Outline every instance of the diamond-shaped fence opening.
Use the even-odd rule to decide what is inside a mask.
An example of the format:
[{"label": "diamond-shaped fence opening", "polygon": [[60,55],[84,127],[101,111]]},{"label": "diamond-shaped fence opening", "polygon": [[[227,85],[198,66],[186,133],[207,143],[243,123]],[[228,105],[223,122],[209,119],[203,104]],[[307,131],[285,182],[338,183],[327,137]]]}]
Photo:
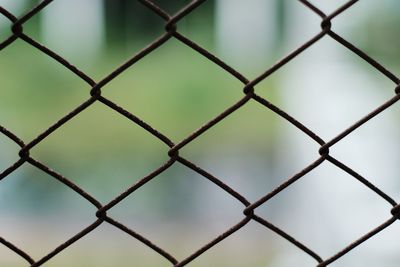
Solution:
[{"label": "diamond-shaped fence opening", "polygon": [[[101,103],[94,103],[73,120],[69,121],[51,135],[42,141],[40,145],[31,150],[32,155],[51,168],[61,173],[86,191],[102,200],[109,200],[168,159],[168,146],[156,139],[150,134],[137,125],[130,123],[130,120]],[[96,146],[92,147],[95,142]]]},{"label": "diamond-shaped fence opening", "polygon": [[[109,211],[110,216],[142,233],[147,237],[163,247],[170,248],[172,254],[184,256],[192,252],[198,247],[206,243],[219,233],[229,228],[233,222],[241,220],[242,215],[240,211],[242,204],[203,177],[186,166],[177,163],[148,183],[145,188],[140,188]],[[186,237],[195,227],[197,234],[188,239]],[[176,223],[177,221],[188,222],[182,225]],[[159,195],[157,199],[149,197],[154,195]],[[207,192],[207,198],[205,198],[203,192]]]},{"label": "diamond-shaped fence opening", "polygon": [[[216,115],[237,101],[241,94],[242,83],[232,78],[230,74],[181,42],[171,39],[162,46],[128,69],[109,84],[104,87],[103,95],[141,118],[172,138],[182,139],[205,122],[211,119]],[[153,74],[153,79],[148,79],[149,71]],[[149,103],[159,107],[156,111]]]},{"label": "diamond-shaped fence opening", "polygon": [[[257,210],[258,214],[266,218],[271,218],[271,222],[280,226],[288,232],[313,248],[317,248],[322,255],[331,254],[350,242],[355,238],[388,217],[385,210],[391,205],[381,199],[380,195],[372,194],[367,187],[360,186],[360,182],[350,175],[328,162],[324,162],[317,168],[306,175],[300,180],[270,200],[268,205],[262,205]],[[368,209],[364,209],[365,203],[368,203]],[[272,215],[278,211],[278,215]],[[332,180],[338,181],[333,184]]]},{"label": "diamond-shaped fence opening", "polygon": [[[63,66],[31,46],[18,39],[8,47],[2,51],[3,56],[0,60],[4,80],[0,102],[2,112],[0,116],[1,122],[21,138],[32,138],[48,127],[48,125],[77,105],[86,99],[85,82],[72,73],[63,71]],[[33,63],[36,67],[31,67]]]},{"label": "diamond-shaped fence opening", "polygon": [[[69,236],[79,232],[81,228],[92,221],[92,217],[88,215],[95,210],[91,204],[64,185],[47,174],[28,163],[26,163],[2,180],[1,203],[0,208],[3,218],[1,226],[3,230],[5,239],[17,242],[24,248],[34,257],[39,257],[52,249],[53,247],[62,243],[69,238]],[[31,220],[16,220],[14,214],[18,210]],[[14,194],[15,188],[18,188],[19,194]],[[48,235],[42,236],[43,231],[47,231]],[[41,215],[47,218],[45,220],[40,220]]]},{"label": "diamond-shaped fence opening", "polygon": [[[318,26],[316,33],[300,37],[307,40],[302,41],[287,53],[278,61],[252,77],[248,77],[232,67],[235,63],[225,62],[219,58],[218,53],[210,53],[211,49],[207,49],[187,36],[191,35],[179,30],[183,20],[189,25],[192,12],[212,10],[209,5],[211,1],[195,0],[182,4],[175,1],[153,2],[149,0],[140,0],[134,3],[151,13],[153,18],[158,17],[158,23],[164,20],[164,31],[155,37],[140,50],[107,74],[103,75],[100,79],[95,79],[68,60],[74,58],[67,55],[73,45],[85,59],[89,54],[96,55],[100,52],[99,43],[95,41],[101,34],[101,28],[97,27],[97,22],[101,16],[101,12],[93,13],[94,9],[87,10],[88,2],[81,5],[79,1],[59,1],[45,0],[38,3],[29,11],[20,16],[14,9],[18,9],[17,5],[12,8],[8,2],[4,7],[0,5],[0,12],[2,16],[1,25],[0,58],[15,45],[22,43],[31,50],[50,60],[60,68],[79,79],[85,84],[84,98],[79,100],[62,116],[52,113],[52,117],[58,117],[52,123],[35,130],[36,135],[32,136],[20,131],[14,131],[15,126],[9,126],[5,119],[0,122],[1,138],[8,138],[7,142],[15,142],[15,149],[1,143],[0,152],[6,154],[10,153],[16,156],[16,162],[6,160],[5,166],[0,173],[0,191],[2,195],[8,183],[17,183],[18,175],[25,168],[33,168],[64,190],[59,191],[48,185],[43,184],[33,175],[26,174],[30,181],[20,186],[28,186],[38,199],[48,192],[57,200],[50,200],[49,207],[53,205],[61,217],[54,221],[56,225],[63,220],[62,215],[75,218],[74,212],[70,213],[58,206],[56,202],[62,197],[61,191],[66,190],[71,194],[84,201],[94,209],[89,222],[85,221],[84,226],[80,225],[60,243],[48,251],[38,253],[33,253],[22,244],[24,239],[14,241],[13,234],[7,233],[7,227],[2,226],[0,241],[4,246],[1,251],[5,250],[13,253],[32,267],[40,266],[52,262],[57,265],[57,261],[72,251],[86,238],[94,235],[101,229],[110,228],[124,234],[128,238],[133,238],[153,255],[176,267],[189,265],[198,266],[224,266],[228,261],[230,266],[238,266],[249,265],[240,261],[236,262],[225,260],[222,251],[220,257],[209,257],[212,262],[202,263],[202,259],[214,251],[221,250],[229,237],[235,237],[238,233],[256,225],[271,236],[282,241],[286,245],[279,245],[269,249],[266,245],[271,242],[261,242],[253,246],[265,246],[265,250],[271,249],[265,255],[270,258],[254,262],[261,256],[251,254],[249,264],[259,264],[267,266],[292,266],[298,264],[306,266],[312,265],[320,267],[336,263],[343,266],[350,266],[356,264],[368,265],[363,257],[346,261],[348,255],[359,247],[368,248],[368,243],[373,244],[370,238],[374,237],[378,239],[381,233],[400,218],[400,207],[392,193],[399,190],[390,190],[391,194],[372,183],[369,177],[370,173],[361,173],[355,164],[350,164],[339,155],[331,152],[345,140],[351,140],[349,136],[354,135],[367,123],[371,125],[377,120],[376,116],[385,114],[390,107],[395,106],[400,98],[399,79],[395,73],[395,69],[387,69],[352,42],[343,37],[334,27],[336,19],[349,9],[355,9],[357,0],[345,1],[340,5],[337,3],[326,11],[319,9],[317,5],[306,0],[300,0],[295,3],[287,1],[283,4],[279,1],[272,5],[276,12],[269,14],[277,20],[277,29],[283,29],[286,24],[282,22],[286,16],[295,17],[296,10],[301,10],[301,16],[313,16],[314,25]],[[315,156],[304,164],[297,162],[299,166],[287,168],[296,170],[292,173],[275,171],[285,167],[291,161],[274,159],[274,164],[265,163],[267,170],[263,179],[273,181],[281,181],[277,187],[273,188],[264,187],[263,193],[255,198],[241,192],[240,184],[229,179],[229,171],[223,178],[198,163],[195,156],[191,155],[191,148],[201,143],[202,136],[213,132],[222,122],[240,114],[240,110],[254,104],[273,113],[278,119],[291,127],[316,146],[313,152]],[[345,80],[332,81],[328,79],[330,64],[329,60],[322,60],[323,64],[311,64],[309,73],[315,75],[305,75],[301,71],[296,83],[284,83],[290,79],[290,74],[280,76],[281,81],[274,81],[272,86],[277,87],[276,92],[284,91],[282,95],[294,103],[300,103],[292,110],[287,113],[285,106],[280,104],[279,100],[259,92],[261,90],[268,90],[269,86],[264,86],[260,84],[271,81],[271,76],[281,71],[284,66],[306,51],[311,54],[313,45],[322,43],[325,38],[331,38],[330,43],[345,49],[353,56],[365,62],[393,84],[384,89],[393,93],[361,115],[357,115],[357,120],[351,119],[351,123],[345,126],[324,120],[328,115],[323,111],[344,109],[334,97],[334,93],[326,95],[331,101],[319,101],[320,94],[312,94],[307,98],[312,98],[310,102],[306,101],[298,88],[312,86],[314,81],[322,89],[340,87],[340,93],[345,87],[349,92],[358,83],[352,83],[352,75],[347,75]],[[114,183],[117,170],[106,172],[95,180],[95,173],[104,170],[104,155],[113,152],[115,156],[110,157],[108,168],[114,168],[112,163],[126,165],[128,180],[123,188],[111,197],[103,198],[84,190],[85,185],[79,177],[86,176],[89,166],[85,166],[85,172],[74,173],[74,180],[64,173],[69,171],[58,172],[60,168],[51,169],[51,160],[62,161],[63,150],[74,151],[68,147],[70,140],[62,134],[77,121],[86,115],[90,108],[100,105],[119,118],[126,124],[141,128],[142,134],[152,138],[156,142],[161,143],[163,148],[152,150],[166,158],[154,166],[146,172],[134,170],[141,164],[128,163],[136,160],[123,150],[119,155],[118,145],[125,142],[129,142],[138,146],[137,154],[145,150],[146,144],[139,139],[135,134],[131,134],[123,140],[117,140],[119,135],[113,135],[109,141],[101,141],[112,147],[95,153],[94,158],[98,166],[92,165],[96,170],[90,175],[98,187],[103,185],[107,190],[107,183]],[[221,92],[225,92],[227,88],[217,88],[227,86],[231,83],[219,82],[214,84],[212,80],[208,81],[212,75],[204,75],[199,66],[190,60],[182,61],[186,66],[182,69],[176,68],[178,73],[173,73],[179,54],[179,49],[172,50],[173,54],[169,55],[167,62],[163,62],[166,74],[176,75],[180,79],[186,79],[187,73],[195,73],[201,87],[188,83],[186,93],[178,100],[188,105],[179,110],[174,111],[182,117],[181,124],[187,120],[195,126],[192,133],[188,134],[177,129],[178,125],[164,122],[162,128],[146,119],[134,108],[129,107],[121,98],[113,97],[112,92],[106,93],[102,91],[113,90],[111,85],[115,82],[115,87],[124,87],[132,93],[123,96],[123,98],[132,98],[132,106],[137,101],[142,101],[139,105],[152,111],[155,116],[164,117],[166,111],[160,110],[160,103],[173,106],[172,110],[180,107],[175,103],[169,103],[174,97],[168,94],[156,94],[151,98],[135,99],[135,91],[148,90],[152,83],[143,83],[143,88],[132,88],[138,86],[133,82],[129,87],[125,84],[130,82],[118,83],[118,76],[135,72],[135,68],[144,58],[148,58],[160,51],[172,42],[179,42],[185,46],[185,50],[198,56],[213,68],[217,68],[241,86],[231,88],[235,93],[229,94],[229,98],[233,99],[228,106],[218,107],[217,114],[208,111],[201,86],[207,87],[208,97],[214,98],[224,96]],[[260,31],[259,25],[254,24],[254,18],[264,13],[253,6],[251,8],[242,3],[234,8],[225,9],[248,15],[239,17],[244,22],[238,23],[234,19],[235,14],[225,14],[224,19],[233,18],[232,27],[224,27],[225,31],[231,32],[226,36],[236,36],[235,40],[228,49],[229,42],[225,42],[223,49],[237,55],[244,59],[243,66],[257,65],[257,70],[267,54],[285,50],[277,47],[271,39],[283,40],[287,37],[289,42],[291,34],[285,36],[277,30],[274,34],[272,28],[268,28],[267,33],[245,34],[250,29],[245,25],[253,25],[256,31]],[[157,231],[148,235],[139,227],[125,221],[128,216],[142,216],[137,214],[129,215],[136,209],[129,210],[131,205],[140,205],[140,210],[153,220],[148,226],[156,225],[159,232],[166,227],[163,223],[163,216],[155,217],[151,213],[155,211],[145,203],[146,198],[154,203],[165,200],[165,208],[162,212],[172,214],[168,221],[173,222],[181,216],[173,213],[182,208],[191,209],[191,201],[198,201],[198,206],[192,208],[191,212],[198,211],[196,216],[202,216],[201,221],[203,225],[195,224],[195,220],[185,219],[186,227],[180,227],[178,223],[173,228],[169,228],[169,236],[176,236],[174,243],[184,239],[193,241],[202,240],[201,245],[196,242],[196,248],[192,249],[185,247],[183,256],[164,242],[160,245],[155,237]],[[324,223],[318,220],[323,213],[327,215],[326,220],[335,226],[335,218],[342,216],[352,217],[351,209],[355,209],[354,216],[366,213],[359,211],[364,208],[374,213],[367,216],[362,216],[363,226],[357,231],[352,231],[350,223],[341,226],[343,231],[351,242],[336,247],[334,252],[323,249],[308,239],[307,232],[317,235],[313,224]],[[35,70],[39,75],[29,79],[13,65],[15,73],[3,78],[5,82],[1,82],[3,86],[7,86],[6,78],[11,82],[23,79],[30,81],[21,89],[15,86],[15,94],[31,89],[36,79],[40,80],[47,79],[43,84],[52,84],[51,80],[56,78],[51,75],[52,71],[48,71],[44,78],[40,74],[40,64],[36,65],[32,57],[25,58],[27,50],[20,54],[24,59],[18,59],[19,63],[27,60],[25,68]],[[130,1],[121,0],[112,4],[110,0],[105,6],[111,9],[113,4],[118,7],[120,12],[129,13],[124,15],[114,11],[114,25],[118,25],[119,37],[124,43],[132,37],[130,31],[124,36],[123,30],[129,30],[129,23],[135,20],[123,21],[130,16],[130,12],[136,12],[131,7]],[[66,39],[68,45],[64,46],[65,50],[53,48],[52,44],[42,44],[37,41],[35,24],[42,19],[43,12],[51,9],[53,13],[44,19],[47,23],[46,38],[53,35],[54,46],[63,45],[62,38]],[[311,112],[313,116],[318,117],[324,122],[323,127],[332,127],[334,134],[327,138],[318,127],[310,126],[300,114],[302,105],[311,105],[307,103],[316,103],[315,109]],[[111,259],[110,265],[120,265],[125,264],[137,266],[149,264],[160,264],[155,261],[142,259],[138,260],[134,252],[131,257],[125,255],[121,262],[114,261],[115,257],[111,251],[111,246],[105,248]],[[41,158],[44,153],[35,153],[41,146],[45,147],[46,140],[64,143],[56,148],[58,155],[44,163]],[[69,23],[65,19],[55,24],[48,22],[56,19],[57,8],[62,11],[69,10],[76,10],[76,19],[73,14],[66,14],[74,28],[80,28],[81,32],[72,30],[62,23]],[[46,97],[49,93],[44,90],[44,95],[24,93],[21,99],[21,103],[29,98],[33,101],[38,99],[43,101],[42,106],[50,104],[58,105],[58,101],[53,98]],[[147,71],[140,73],[140,79],[153,81],[159,85],[155,90],[164,90],[169,88],[163,88],[163,81],[158,81],[159,77],[150,66]],[[399,141],[393,135],[384,137],[374,147],[382,152],[386,146],[396,147]],[[99,113],[97,118],[91,118],[102,125],[106,130],[115,129],[114,119]],[[197,174],[171,178],[168,174],[178,164]],[[202,157],[210,157],[210,161],[214,161],[216,165],[220,164],[219,168],[236,169],[228,164],[223,165],[225,155],[222,151],[217,157],[204,152]],[[288,217],[286,222],[281,222],[273,217],[277,210],[283,209],[289,202],[295,211],[292,215],[285,211],[284,216]],[[369,194],[373,195],[374,202],[378,201],[383,204],[376,205],[373,209],[369,209],[370,202],[365,203],[365,208],[359,190],[348,190],[352,187],[359,188],[363,195]],[[208,146],[218,147],[218,143],[226,141],[223,135],[219,134],[217,141],[209,137],[205,138],[207,144],[202,144],[203,151],[207,152]],[[302,220],[309,221],[297,228],[301,230],[301,234],[296,234],[296,227],[290,230],[284,225],[288,222],[296,222],[296,216],[302,216]],[[266,35],[264,51],[257,51],[248,36],[259,38]],[[291,141],[283,133],[274,146],[276,150],[288,148]],[[102,136],[101,129],[88,130],[82,136],[88,135],[94,138],[87,138],[84,146]],[[219,203],[213,204],[222,195],[236,203],[222,212],[217,209],[224,209]],[[46,247],[44,239],[39,237],[48,235],[45,229],[37,233],[35,252],[42,247]],[[4,107],[0,107],[0,111],[7,113],[6,108],[12,106],[7,104],[7,96],[14,95],[2,88],[1,101],[5,101]],[[188,110],[195,109],[199,112],[207,113],[201,125]],[[250,251],[242,248],[252,242],[237,242],[235,249],[230,250],[236,253]],[[0,263],[4,265],[16,266],[20,263],[9,263],[13,257],[0,255]],[[245,120],[256,120],[265,130],[265,125],[270,117],[266,116],[265,122],[261,117],[250,116]],[[92,261],[83,256],[82,262],[73,261],[73,265],[96,265],[96,261]],[[194,180],[202,178],[202,183],[213,188],[214,194],[209,194]],[[347,103],[363,101],[363,97],[358,94],[348,93],[345,98],[355,98]],[[145,194],[146,190],[151,188],[150,184],[159,185],[158,189],[139,199],[134,198],[140,194]],[[224,12],[223,5],[233,7],[235,1],[230,2],[219,0],[219,12]],[[35,210],[35,203],[25,204],[34,213],[45,220],[45,215]],[[229,223],[214,221],[223,220],[225,212],[229,213],[233,212],[237,211],[234,216],[229,216]],[[243,172],[240,177],[243,183],[253,183],[252,179],[246,177],[248,172]],[[219,226],[217,233],[210,231],[203,235],[202,230],[206,231],[214,223]],[[321,52],[327,58],[336,58],[335,50]],[[30,114],[24,116],[20,123],[32,125]],[[296,190],[296,182],[306,186],[309,193]],[[75,153],[68,152],[70,159],[84,162],[78,153],[71,157]],[[22,196],[16,185],[13,189],[12,196],[17,199]],[[280,195],[283,198],[294,196],[294,201],[287,199],[285,204],[278,205]],[[135,17],[143,26],[148,18],[142,17],[138,12]],[[233,145],[246,146],[246,137],[241,140],[235,140]],[[246,123],[237,123],[236,127],[253,131]],[[290,149],[301,151],[305,148],[300,142]],[[275,124],[271,124],[271,133],[281,135],[280,130],[275,129]],[[301,27],[297,27],[296,31],[288,31],[297,36],[302,35]],[[384,153],[380,156],[384,162],[385,157],[396,157],[396,153],[387,154]],[[393,255],[387,257],[389,263],[382,262],[385,266],[399,256]],[[14,208],[14,204],[1,203],[1,207]],[[270,207],[274,209],[274,213],[262,212]],[[101,11],[101,3],[94,1],[97,9]],[[227,138],[234,129],[230,127],[226,133]],[[317,195],[325,191],[320,200],[312,194]],[[102,242],[110,245],[112,241],[106,238]],[[65,84],[53,89],[65,90]],[[125,242],[121,245],[124,250],[130,245]],[[84,24],[77,23],[84,14]],[[8,33],[4,29],[8,23],[11,28]],[[391,251],[389,247],[397,245],[391,242],[387,247],[387,251]],[[364,140],[361,145],[368,147],[368,140]],[[140,31],[150,31],[155,27],[146,29],[142,27]],[[312,210],[312,204],[323,205]],[[115,215],[113,211],[118,211],[122,211],[122,215]],[[150,160],[148,155],[143,157],[139,160]],[[317,184],[324,183],[324,191]],[[296,255],[290,256],[292,250],[296,250]],[[85,128],[90,129],[90,119]],[[47,149],[49,156],[55,152]],[[324,243],[324,238],[319,238],[318,242]],[[0,68],[9,70],[6,64]],[[341,179],[334,178],[339,172]],[[27,7],[21,4],[20,11]],[[127,150],[136,150],[134,145]],[[294,37],[292,41],[296,43],[299,40]],[[288,87],[297,92],[292,94]],[[384,180],[387,176],[383,175],[379,179]],[[170,2],[170,8],[163,9]],[[257,140],[251,140],[251,144],[257,143]],[[349,145],[350,150],[358,149]],[[164,74],[163,78],[173,78]],[[181,136],[185,136],[176,140],[175,136]],[[41,108],[41,104],[32,113]],[[125,159],[119,161],[122,154]],[[285,246],[290,248],[285,253]],[[180,176],[178,172],[171,175]],[[7,216],[9,209],[6,213],[0,216]],[[177,9],[176,13],[168,13]],[[271,172],[269,168],[277,168]],[[341,116],[347,116],[345,111]],[[245,136],[251,139],[251,134]],[[85,211],[85,217],[90,213]],[[191,217],[189,212],[185,217]],[[311,147],[306,149],[310,153]],[[37,192],[34,188],[41,188]],[[207,218],[207,214],[214,215]],[[285,15],[286,9],[290,11]],[[65,8],[59,7],[66,4]],[[267,162],[269,157],[264,157]],[[329,168],[323,169],[328,164]],[[247,157],[247,153],[241,157]],[[379,178],[373,178],[374,182]],[[100,251],[104,259],[104,253]],[[83,34],[81,37],[76,33]],[[96,65],[95,59],[92,64]],[[167,68],[170,63],[171,69]],[[73,135],[78,138],[79,134]],[[299,257],[304,260],[298,261]],[[338,81],[338,85],[333,84]],[[393,123],[398,125],[397,121]],[[331,231],[327,229],[322,231]],[[212,233],[211,237],[207,236]]]}]

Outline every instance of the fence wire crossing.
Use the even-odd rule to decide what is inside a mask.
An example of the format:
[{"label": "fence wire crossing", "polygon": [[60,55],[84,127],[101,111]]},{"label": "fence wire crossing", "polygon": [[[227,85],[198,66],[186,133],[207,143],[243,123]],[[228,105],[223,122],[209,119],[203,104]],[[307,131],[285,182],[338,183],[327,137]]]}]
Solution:
[{"label": "fence wire crossing", "polygon": [[[321,18],[321,31],[305,43],[287,55],[253,80],[249,80],[240,73],[211,53],[183,35],[178,30],[179,21],[205,2],[207,0],[194,0],[172,16],[150,0],[137,0],[165,21],[165,32],[155,40],[101,80],[97,82],[62,57],[24,33],[23,26],[29,20],[50,4],[53,0],[44,0],[19,19],[1,6],[0,13],[12,23],[12,34],[0,44],[0,50],[4,49],[19,38],[57,61],[89,84],[88,99],[29,142],[25,142],[5,127],[0,125],[0,132],[20,146],[19,160],[0,173],[0,181],[24,164],[29,164],[46,173],[74,191],[97,208],[94,222],[40,259],[34,259],[7,239],[0,237],[1,243],[27,261],[31,267],[41,266],[102,224],[107,223],[112,225],[141,242],[166,259],[175,267],[185,266],[250,222],[255,221],[282,237],[315,260],[318,267],[329,265],[392,224],[400,217],[400,204],[351,168],[329,154],[329,149],[359,127],[400,100],[400,80],[391,72],[331,29],[333,19],[352,6],[358,0],[351,0],[328,15],[306,0],[297,0]],[[176,143],[130,112],[122,108],[102,95],[102,88],[120,74],[171,39],[175,38],[229,73],[243,84],[243,96],[233,105],[225,110],[182,140]],[[324,140],[290,115],[255,92],[254,87],[325,36],[329,36],[367,62],[384,75],[395,83],[394,96],[330,140]],[[70,120],[74,118],[95,102],[100,102],[139,126],[163,142],[168,148],[169,160],[149,174],[138,181],[108,203],[103,204],[67,178],[30,156],[30,150],[40,144],[43,140]],[[320,145],[318,159],[288,179],[276,188],[253,203],[215,176],[179,155],[179,150],[188,145],[195,139],[250,101],[254,101],[271,110]],[[108,211],[138,189],[176,163],[180,163],[204,177],[243,204],[243,219],[182,260],[177,259],[163,248],[156,245],[150,240],[107,215]],[[328,258],[323,258],[316,252],[278,227],[256,214],[256,209],[290,186],[324,162],[328,161],[353,177],[390,204],[393,208],[388,211],[388,220]]]}]

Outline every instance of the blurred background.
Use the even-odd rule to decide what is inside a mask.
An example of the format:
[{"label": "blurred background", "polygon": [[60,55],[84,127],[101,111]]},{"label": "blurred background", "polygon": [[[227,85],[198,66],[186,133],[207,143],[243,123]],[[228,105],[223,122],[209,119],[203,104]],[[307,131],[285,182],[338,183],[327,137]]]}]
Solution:
[{"label": "blurred background", "polygon": [[[243,85],[228,73],[177,40],[171,39],[102,88],[102,94],[178,142],[241,98]],[[393,96],[395,85],[375,69],[329,37],[325,37],[257,86],[255,91],[296,118],[327,141]],[[141,128],[102,104],[95,103],[30,150],[32,157],[62,174],[105,204],[138,180],[167,161],[168,147]],[[182,149],[180,154],[216,176],[252,201],[256,201],[319,157],[318,144],[277,115],[254,101],[250,102]],[[310,39],[320,31],[320,18],[296,0],[217,0],[206,2],[178,23],[178,31],[219,57],[252,80],[285,55]],[[134,0],[56,0],[24,25],[24,32],[60,55],[98,81],[164,32],[164,21],[144,6]],[[178,162],[108,212],[110,216],[140,233],[181,260],[242,219],[242,205],[212,183]],[[353,178],[331,164],[323,164],[257,210],[257,214],[278,226],[326,258],[331,256],[390,217],[390,205]],[[95,209],[84,199],[56,180],[27,163],[0,182],[0,235],[30,254],[35,259],[39,259],[95,220]],[[17,40],[0,52],[1,89],[0,94],[0,123],[27,143],[89,97],[90,86],[54,60],[21,40]],[[400,146],[399,105],[394,105],[330,149],[332,155],[355,170],[397,200],[400,192],[399,172]],[[363,0],[333,20],[332,30],[363,50],[396,74],[400,67],[400,2],[393,0]],[[187,266],[315,266],[314,260],[282,238],[255,222],[250,223]],[[105,223],[49,261],[43,266],[171,266],[162,257],[116,228]],[[399,266],[398,238],[400,225],[395,224],[336,262],[331,266]],[[0,136],[0,172],[18,160],[19,147],[5,136]],[[30,0],[0,0],[0,5],[17,16],[24,14],[39,2]],[[0,246],[0,266],[27,266],[26,262],[5,247]],[[172,14],[184,6],[188,0],[153,1]],[[312,1],[326,13],[332,12],[347,1]],[[0,15],[0,41],[11,35],[10,22]]]}]

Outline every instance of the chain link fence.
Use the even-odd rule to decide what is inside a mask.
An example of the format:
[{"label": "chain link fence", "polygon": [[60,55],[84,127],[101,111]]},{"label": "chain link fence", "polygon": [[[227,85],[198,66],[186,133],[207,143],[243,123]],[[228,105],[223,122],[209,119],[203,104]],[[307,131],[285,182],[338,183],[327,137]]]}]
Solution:
[{"label": "chain link fence", "polygon": [[[25,15],[18,18],[0,6],[0,13],[12,23],[12,35],[0,44],[0,50],[5,49],[18,38],[55,60],[88,84],[88,99],[71,111],[32,140],[26,141],[22,140],[3,125],[0,125],[0,132],[13,141],[20,147],[18,160],[0,173],[1,181],[24,164],[30,164],[68,187],[96,207],[97,211],[93,216],[94,222],[41,258],[35,260],[26,252],[20,249],[4,237],[0,237],[1,243],[27,261],[31,267],[41,266],[63,251],[102,224],[107,223],[119,229],[141,242],[166,259],[175,267],[187,265],[208,250],[252,221],[256,222],[288,241],[288,245],[295,246],[315,260],[318,267],[329,265],[386,228],[400,218],[400,206],[395,200],[366,179],[350,167],[330,155],[328,150],[362,125],[394,104],[400,99],[399,78],[368,55],[333,31],[331,27],[335,17],[351,7],[357,0],[349,1],[330,14],[326,14],[306,0],[299,0],[303,5],[321,18],[321,29],[319,33],[266,70],[255,79],[250,80],[208,51],[179,32],[179,21],[205,2],[205,0],[196,0],[191,2],[174,15],[169,14],[150,0],[140,0],[138,1],[165,21],[165,32],[139,52],[98,82],[94,80],[62,57],[24,33],[24,24],[50,4],[53,0],[44,0]],[[179,142],[175,142],[130,112],[122,108],[102,95],[102,88],[120,74],[164,44],[171,38],[178,40],[223,69],[243,84],[243,96],[233,105],[225,110]],[[331,38],[367,62],[393,82],[395,90],[391,98],[330,140],[324,140],[295,118],[256,93],[254,87],[321,39],[322,38]],[[137,124],[165,144],[168,149],[169,160],[131,186],[108,203],[102,203],[67,178],[30,156],[29,151],[70,120],[72,120],[95,102],[101,103],[123,116],[132,123]],[[288,178],[279,186],[256,201],[252,203],[244,196],[212,174],[196,165],[179,154],[180,150],[201,135],[251,101],[254,101],[277,114],[283,120],[287,121],[319,145],[320,149],[316,152],[318,159],[307,166],[303,170]],[[243,206],[243,218],[231,227],[197,250],[183,259],[177,259],[168,252],[168,248],[161,248],[142,235],[110,217],[107,212],[116,205],[177,162],[196,172],[244,205]],[[372,194],[378,194],[382,200],[388,202],[393,208],[387,211],[388,219],[330,257],[324,258],[285,231],[257,214],[257,208],[268,203],[274,197],[323,163],[329,162],[359,181],[361,186],[369,188]]]}]

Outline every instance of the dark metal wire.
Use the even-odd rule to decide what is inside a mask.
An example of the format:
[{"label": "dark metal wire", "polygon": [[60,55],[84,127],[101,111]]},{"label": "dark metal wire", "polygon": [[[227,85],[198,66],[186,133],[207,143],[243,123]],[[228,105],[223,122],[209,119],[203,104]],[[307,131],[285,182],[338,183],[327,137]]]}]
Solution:
[{"label": "dark metal wire", "polygon": [[[104,223],[110,224],[143,243],[171,263],[175,267],[186,265],[223,240],[245,226],[249,221],[255,221],[277,234],[316,260],[318,267],[327,266],[389,226],[400,218],[400,205],[392,198],[354,170],[329,154],[329,148],[333,146],[362,125],[400,100],[400,81],[398,77],[351,43],[347,41],[332,30],[332,20],[358,1],[350,0],[332,13],[327,15],[307,0],[297,0],[321,18],[321,31],[312,38],[283,58],[254,79],[250,80],[207,50],[178,32],[179,21],[203,4],[206,0],[193,0],[174,15],[169,14],[150,0],[137,0],[165,21],[165,33],[152,42],[101,80],[97,82],[59,55],[24,33],[23,25],[47,6],[53,0],[44,0],[19,19],[0,5],[0,13],[12,23],[11,29],[12,34],[0,44],[0,51],[19,38],[52,58],[86,82],[90,87],[88,99],[82,103],[32,140],[26,143],[0,124],[0,132],[14,142],[21,148],[19,152],[20,159],[4,170],[0,172],[0,181],[24,164],[29,164],[46,173],[83,197],[97,209],[94,222],[46,255],[36,260],[4,238],[0,237],[1,243],[27,261],[31,267],[40,266]],[[176,143],[138,117],[101,95],[102,88],[120,74],[172,38],[178,40],[220,67],[242,83],[244,96],[235,103],[182,140]],[[395,83],[395,95],[387,101],[330,140],[325,141],[306,126],[281,109],[255,93],[254,87],[325,36],[329,36],[364,60]],[[43,140],[70,120],[74,118],[95,102],[103,104],[144,129],[167,146],[170,159],[121,193],[108,203],[103,204],[67,178],[31,157],[29,153],[32,148],[40,144]],[[254,101],[274,112],[320,145],[316,160],[253,203],[227,184],[189,160],[179,155],[178,151],[250,101]],[[244,205],[244,218],[181,261],[143,236],[107,215],[107,211],[122,201],[128,196],[175,164],[181,164],[197,173]],[[390,204],[393,208],[388,211],[389,219],[329,258],[323,258],[288,233],[255,214],[256,209],[316,168],[326,160],[350,175]]]}]

